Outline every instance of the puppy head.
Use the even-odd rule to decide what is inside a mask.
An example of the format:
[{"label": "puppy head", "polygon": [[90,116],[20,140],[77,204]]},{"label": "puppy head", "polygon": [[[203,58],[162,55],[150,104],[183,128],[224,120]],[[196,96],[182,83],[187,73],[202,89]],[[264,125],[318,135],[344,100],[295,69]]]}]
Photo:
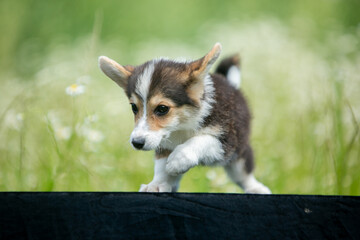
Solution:
[{"label": "puppy head", "polygon": [[221,50],[221,45],[217,42],[208,54],[198,60],[189,62],[179,62],[163,59],[149,61],[139,66],[123,66],[114,61],[104,56],[99,57],[99,65],[102,71],[122,88],[129,99],[135,119],[135,127],[131,135],[130,142],[134,148],[144,150],[152,150],[158,148],[170,136],[173,131],[196,128],[202,120],[208,109],[203,101],[204,97],[205,87],[209,70],[220,54]]}]

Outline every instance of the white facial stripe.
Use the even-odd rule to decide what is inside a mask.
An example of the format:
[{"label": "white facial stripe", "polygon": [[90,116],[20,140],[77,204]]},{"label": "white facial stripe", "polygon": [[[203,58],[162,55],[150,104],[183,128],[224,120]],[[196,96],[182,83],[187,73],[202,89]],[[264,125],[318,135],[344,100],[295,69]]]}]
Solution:
[{"label": "white facial stripe", "polygon": [[[150,129],[149,128],[147,121],[147,114],[146,101],[143,100],[143,115],[139,121],[139,122],[134,130],[138,135],[146,132]],[[145,97],[146,99],[146,94]]]},{"label": "white facial stripe", "polygon": [[143,101],[143,115],[139,121],[137,125],[133,131],[131,137],[131,139],[138,138],[143,138],[147,136],[149,131],[149,128],[147,122],[147,118],[146,114],[147,110],[146,105],[146,100],[147,98],[150,85],[152,76],[154,71],[154,62],[152,62],[144,69],[143,73],[139,76],[136,86],[135,91],[141,98],[142,103]]},{"label": "white facial stripe", "polygon": [[149,129],[146,119],[146,114],[144,111],[144,114],[139,121],[137,125],[134,129],[131,135],[131,139],[138,138],[144,138],[148,135]]},{"label": "white facial stripe", "polygon": [[148,129],[147,123],[146,120],[146,115],[144,115],[140,120],[137,126],[136,125],[136,130],[141,131],[147,131]]},{"label": "white facial stripe", "polygon": [[142,74],[139,77],[136,86],[135,92],[143,99],[144,105],[145,106],[146,101],[149,90],[150,85],[152,76],[154,71],[154,62],[151,62],[144,70]]}]

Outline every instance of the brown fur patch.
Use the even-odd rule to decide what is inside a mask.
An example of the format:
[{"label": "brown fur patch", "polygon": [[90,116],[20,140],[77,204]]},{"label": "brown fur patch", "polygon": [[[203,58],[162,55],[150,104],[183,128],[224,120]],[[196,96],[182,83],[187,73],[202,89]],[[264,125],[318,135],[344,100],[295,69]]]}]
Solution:
[{"label": "brown fur patch", "polygon": [[155,159],[159,159],[167,157],[170,155],[172,151],[167,149],[157,149],[155,152]]},{"label": "brown fur patch", "polygon": [[164,97],[162,93],[158,92],[156,94],[152,96],[150,100],[148,102],[148,106],[151,108],[155,109],[157,106],[162,105],[168,106],[172,108],[175,107],[176,107],[176,105],[171,99]]},{"label": "brown fur patch", "polygon": [[205,127],[198,131],[198,134],[204,134],[213,136],[218,137],[222,135],[223,133],[223,128],[219,125],[210,125],[212,126]]},{"label": "brown fur patch", "polygon": [[[147,120],[149,127],[149,129],[153,131],[157,131],[169,125],[173,120],[176,116],[176,105],[171,99],[164,97],[159,91],[157,94],[153,95],[149,101],[147,103]],[[160,105],[164,105],[168,107],[169,107],[169,112],[163,116],[157,116],[154,111]]]},{"label": "brown fur patch", "polygon": [[175,116],[173,115],[169,112],[166,117],[163,116],[159,117],[154,114],[152,114],[149,116],[148,117],[147,122],[150,130],[153,131],[157,131],[164,128],[169,125]]},{"label": "brown fur patch", "polygon": [[199,107],[201,102],[201,100],[204,94],[204,82],[202,81],[196,81],[188,87],[186,91],[188,94],[188,95],[193,101],[197,107]]}]

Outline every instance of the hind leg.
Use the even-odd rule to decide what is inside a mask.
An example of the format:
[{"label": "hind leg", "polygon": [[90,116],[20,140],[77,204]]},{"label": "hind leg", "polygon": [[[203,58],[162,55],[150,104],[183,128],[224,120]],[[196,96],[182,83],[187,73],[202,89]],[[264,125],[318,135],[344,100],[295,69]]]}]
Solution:
[{"label": "hind leg", "polygon": [[224,167],[228,175],[231,179],[234,182],[238,185],[247,193],[267,194],[271,194],[270,189],[258,181],[256,179],[253,174],[253,156],[252,151],[250,147],[244,153],[239,159],[233,161],[229,164]]}]

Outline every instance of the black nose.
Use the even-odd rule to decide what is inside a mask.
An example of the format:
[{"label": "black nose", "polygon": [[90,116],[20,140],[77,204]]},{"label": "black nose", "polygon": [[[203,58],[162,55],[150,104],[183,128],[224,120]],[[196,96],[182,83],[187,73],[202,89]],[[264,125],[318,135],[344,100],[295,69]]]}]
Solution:
[{"label": "black nose", "polygon": [[137,149],[142,149],[145,143],[145,139],[133,139],[132,141],[132,145]]}]

